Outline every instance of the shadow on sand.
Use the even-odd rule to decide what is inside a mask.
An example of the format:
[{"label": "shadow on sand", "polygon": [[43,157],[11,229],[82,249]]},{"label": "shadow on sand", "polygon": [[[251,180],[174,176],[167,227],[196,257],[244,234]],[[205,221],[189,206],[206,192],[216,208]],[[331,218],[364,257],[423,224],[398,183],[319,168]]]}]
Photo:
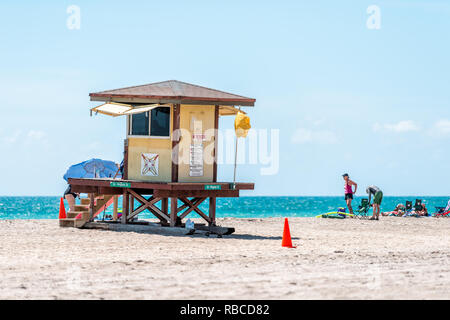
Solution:
[{"label": "shadow on sand", "polygon": [[[93,229],[117,232],[132,232],[142,234],[157,235],[175,237],[186,237],[207,238],[211,238],[215,239],[219,238],[226,239],[249,240],[275,240],[282,241],[282,236],[270,236],[246,234],[237,234],[233,233],[228,235],[214,232],[210,232],[207,230],[195,230],[195,233],[191,234],[187,229],[176,227],[168,228],[170,227],[162,227],[158,225],[137,225],[127,224],[125,225],[121,224],[99,223],[88,223],[83,229]],[[299,240],[299,238],[293,237],[292,240]]]}]

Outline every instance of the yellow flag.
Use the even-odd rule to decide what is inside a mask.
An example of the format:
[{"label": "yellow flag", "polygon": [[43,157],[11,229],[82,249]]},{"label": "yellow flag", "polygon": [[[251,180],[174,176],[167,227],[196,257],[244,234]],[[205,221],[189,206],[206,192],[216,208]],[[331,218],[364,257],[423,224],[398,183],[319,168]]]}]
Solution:
[{"label": "yellow flag", "polygon": [[245,114],[239,111],[236,116],[235,121],[235,132],[237,137],[246,137],[251,127],[250,122],[250,118]]}]

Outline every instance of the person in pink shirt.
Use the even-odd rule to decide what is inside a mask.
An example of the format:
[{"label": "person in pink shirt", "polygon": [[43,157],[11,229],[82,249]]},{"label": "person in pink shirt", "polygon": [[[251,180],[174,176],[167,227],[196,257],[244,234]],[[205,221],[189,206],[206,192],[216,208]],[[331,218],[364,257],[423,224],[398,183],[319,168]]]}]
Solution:
[{"label": "person in pink shirt", "polygon": [[[345,200],[350,214],[353,214],[353,209],[351,204],[353,199],[353,194],[355,194],[357,190],[357,183],[353,182],[355,181],[350,180],[349,175],[346,173],[342,175],[345,182],[345,188],[344,186],[345,192]],[[353,192],[353,186],[355,187]]]}]

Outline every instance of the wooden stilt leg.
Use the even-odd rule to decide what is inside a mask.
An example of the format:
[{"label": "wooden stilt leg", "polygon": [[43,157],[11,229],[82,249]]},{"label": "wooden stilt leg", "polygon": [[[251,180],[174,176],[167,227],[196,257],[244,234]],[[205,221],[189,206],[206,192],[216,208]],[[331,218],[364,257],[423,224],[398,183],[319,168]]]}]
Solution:
[{"label": "wooden stilt leg", "polygon": [[171,198],[170,205],[170,226],[173,227],[175,226],[177,217],[177,206],[178,198]]},{"label": "wooden stilt leg", "polygon": [[118,214],[118,196],[114,196],[113,209],[113,221],[117,221],[118,217],[117,218]]},{"label": "wooden stilt leg", "polygon": [[93,219],[94,212],[95,200],[95,195],[92,193],[90,193],[89,196],[90,200],[89,209],[89,221],[92,221]]},{"label": "wooden stilt leg", "polygon": [[133,195],[130,194],[129,197],[129,213],[132,213],[134,210],[134,199]]},{"label": "wooden stilt leg", "polygon": [[169,215],[168,202],[168,198],[164,198],[160,201],[162,201],[161,208],[162,211],[168,215]]},{"label": "wooden stilt leg", "polygon": [[129,207],[129,194],[126,189],[124,189],[123,196],[123,209],[122,207],[123,211],[122,212],[121,223],[125,224],[127,223],[127,219]]},{"label": "wooden stilt leg", "polygon": [[210,197],[209,202],[209,212],[210,224],[211,226],[215,226],[216,224],[216,198],[214,197]]}]

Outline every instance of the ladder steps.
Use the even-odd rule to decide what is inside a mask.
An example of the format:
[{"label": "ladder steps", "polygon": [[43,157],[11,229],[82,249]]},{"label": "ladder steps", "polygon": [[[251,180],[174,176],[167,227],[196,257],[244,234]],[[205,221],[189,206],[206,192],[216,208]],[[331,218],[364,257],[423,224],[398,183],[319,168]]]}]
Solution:
[{"label": "ladder steps", "polygon": [[78,228],[83,226],[84,225],[86,221],[80,219],[70,218],[63,218],[65,219],[60,219],[59,222],[60,227],[74,227]]},{"label": "ladder steps", "polygon": [[[67,211],[67,218],[58,220],[61,227],[74,227],[79,228],[83,226],[89,220],[90,216],[90,198],[81,198],[81,204],[75,206],[74,211]],[[102,195],[95,198],[95,205],[93,209],[94,213],[99,211],[98,210],[102,207],[109,202],[112,196],[108,195]],[[75,218],[80,215],[82,216],[78,219]]]},{"label": "ladder steps", "polygon": [[84,220],[88,220],[89,218],[89,212],[87,211],[71,211],[67,212],[67,218],[75,218],[79,215],[81,214],[81,219]]},{"label": "ladder steps", "polygon": [[80,201],[81,201],[81,205],[89,205],[90,203],[90,199],[88,198],[81,198]]}]

